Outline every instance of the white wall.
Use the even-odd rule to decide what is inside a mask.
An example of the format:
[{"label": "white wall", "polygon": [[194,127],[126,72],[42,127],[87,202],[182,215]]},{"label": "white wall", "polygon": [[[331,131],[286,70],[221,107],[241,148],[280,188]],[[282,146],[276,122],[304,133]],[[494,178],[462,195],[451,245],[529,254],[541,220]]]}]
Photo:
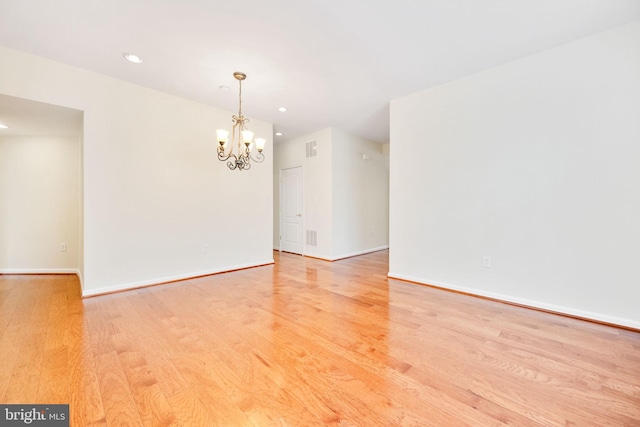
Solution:
[{"label": "white wall", "polygon": [[[0,273],[78,272],[79,267],[80,236],[79,232],[80,196],[80,142],[78,137],[44,137],[9,136],[0,138],[0,237]],[[61,251],[61,243],[66,243],[66,251]]]},{"label": "white wall", "polygon": [[[640,119],[640,21],[395,101],[391,103],[390,275],[628,326],[640,328],[640,292],[638,266],[640,234]],[[482,256],[492,257],[492,268],[482,268]]]},{"label": "white wall", "polygon": [[[215,156],[215,128],[231,126],[231,113],[52,61],[0,47],[0,93],[78,109],[84,111],[83,160],[83,232],[84,294],[88,295],[236,268],[272,262],[272,125],[252,118],[251,130],[267,139],[266,161],[249,171],[230,171]],[[204,252],[204,244],[209,245],[209,252]]]},{"label": "white wall", "polygon": [[[382,154],[383,146],[375,142],[362,139],[336,128],[329,128],[318,132],[276,144],[274,158],[274,191],[276,195],[274,206],[274,248],[279,248],[278,235],[279,218],[278,181],[280,170],[302,165],[305,198],[303,215],[305,229],[318,231],[318,247],[304,246],[305,254],[329,260],[333,260],[388,247],[388,158]],[[306,143],[313,140],[317,142],[317,157],[306,158]],[[367,154],[368,160],[362,160],[362,154]]]},{"label": "white wall", "polygon": [[389,176],[388,171],[388,156],[383,156],[383,145],[373,141],[359,138],[337,128],[333,128],[333,173],[332,178],[333,206],[333,239],[332,258],[339,258],[388,247]]}]

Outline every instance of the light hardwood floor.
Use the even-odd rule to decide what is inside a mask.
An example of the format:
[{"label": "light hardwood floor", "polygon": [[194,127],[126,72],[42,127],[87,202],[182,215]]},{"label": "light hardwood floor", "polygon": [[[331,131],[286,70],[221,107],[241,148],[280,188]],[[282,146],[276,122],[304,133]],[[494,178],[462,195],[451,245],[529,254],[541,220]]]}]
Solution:
[{"label": "light hardwood floor", "polygon": [[0,276],[0,403],[70,403],[72,426],[394,426],[640,426],[640,333],[557,316],[386,278],[389,254],[385,251],[331,263],[289,254],[275,254],[277,264],[82,300],[75,276]]}]

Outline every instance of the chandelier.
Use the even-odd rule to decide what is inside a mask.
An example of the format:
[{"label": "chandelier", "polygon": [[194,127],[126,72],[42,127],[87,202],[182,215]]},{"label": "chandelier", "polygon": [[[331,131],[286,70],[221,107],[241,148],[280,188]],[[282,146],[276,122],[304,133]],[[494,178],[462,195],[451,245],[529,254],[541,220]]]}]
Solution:
[{"label": "chandelier", "polygon": [[[242,81],[246,79],[246,74],[241,72],[234,72],[232,76],[239,81],[239,110],[238,115],[232,115],[233,127],[231,133],[231,139],[229,140],[229,131],[222,129],[216,130],[217,138],[219,145],[217,148],[218,159],[221,161],[226,161],[229,169],[247,170],[251,168],[251,162],[261,163],[264,159],[263,151],[266,141],[262,138],[257,138],[253,139],[253,132],[247,129],[244,125],[250,121],[242,115]],[[254,157],[251,153],[255,144],[257,152]],[[236,148],[236,152],[234,154],[234,148]],[[227,153],[227,146],[229,149]]]}]

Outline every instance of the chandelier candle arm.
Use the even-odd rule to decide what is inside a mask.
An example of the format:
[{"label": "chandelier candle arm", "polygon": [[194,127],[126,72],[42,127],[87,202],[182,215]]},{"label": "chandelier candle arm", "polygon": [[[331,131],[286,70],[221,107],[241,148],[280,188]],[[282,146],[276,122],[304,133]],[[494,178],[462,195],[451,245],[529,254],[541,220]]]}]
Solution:
[{"label": "chandelier candle arm", "polygon": [[[251,168],[251,162],[261,163],[264,159],[263,151],[266,141],[264,138],[254,138],[254,133],[246,128],[244,125],[250,121],[242,115],[242,81],[246,79],[246,74],[239,72],[234,72],[234,76],[239,82],[239,108],[238,115],[232,115],[233,127],[231,133],[231,144],[228,144],[229,140],[229,131],[222,129],[217,129],[216,134],[218,142],[217,152],[219,161],[226,161],[229,169],[247,170]],[[256,156],[252,156],[252,152],[254,144],[258,152]],[[237,147],[236,153],[232,152]],[[229,151],[227,153],[227,147],[229,147]]]}]

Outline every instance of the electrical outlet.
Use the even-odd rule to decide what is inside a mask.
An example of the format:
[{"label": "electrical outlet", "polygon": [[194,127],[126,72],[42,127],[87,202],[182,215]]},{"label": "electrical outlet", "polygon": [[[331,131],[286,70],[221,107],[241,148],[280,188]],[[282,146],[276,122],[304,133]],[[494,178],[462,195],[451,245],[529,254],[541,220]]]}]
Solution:
[{"label": "electrical outlet", "polygon": [[482,264],[484,268],[491,268],[492,264],[491,263],[491,257],[487,256],[483,256],[482,259]]},{"label": "electrical outlet", "polygon": [[66,243],[60,243],[60,250],[61,252],[65,252],[67,251],[67,247]]}]

